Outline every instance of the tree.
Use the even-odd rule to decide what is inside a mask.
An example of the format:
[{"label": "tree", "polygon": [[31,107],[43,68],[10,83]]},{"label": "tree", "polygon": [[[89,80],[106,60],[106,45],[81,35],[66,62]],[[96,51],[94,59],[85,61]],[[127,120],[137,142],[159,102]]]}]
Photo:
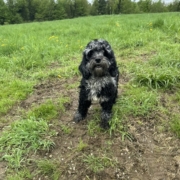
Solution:
[{"label": "tree", "polygon": [[94,15],[100,15],[107,14],[107,8],[106,10],[107,5],[107,1],[105,0],[94,0],[93,4],[92,5],[91,14]]},{"label": "tree", "polygon": [[102,15],[107,14],[106,11],[106,0],[98,0],[98,14]]},{"label": "tree", "polygon": [[74,3],[74,4],[75,17],[83,16],[87,16],[89,13],[88,3],[87,0],[75,0]]},{"label": "tree", "polygon": [[62,0],[58,0],[55,6],[54,11],[54,19],[63,19],[67,18],[67,14],[65,10],[65,6],[64,2],[66,1]]},{"label": "tree", "polygon": [[54,13],[55,5],[56,5],[54,0],[48,0],[45,7],[45,19],[48,20],[54,20]]},{"label": "tree", "polygon": [[98,8],[99,4],[98,0],[94,0],[91,8],[90,14],[93,15],[98,15]]},{"label": "tree", "polygon": [[121,3],[121,11],[119,12],[126,14],[134,13],[134,3],[130,1],[132,0],[122,0]]},{"label": "tree", "polygon": [[141,12],[150,12],[150,10],[152,2],[151,0],[140,0],[138,3],[139,8]]},{"label": "tree", "polygon": [[[33,12],[35,13],[34,16],[34,20],[39,21],[43,21],[48,19],[46,19],[47,17],[48,12],[47,14],[48,9],[47,6],[49,5],[48,0],[43,0],[41,1],[37,0],[33,0],[32,7],[34,8]],[[32,11],[31,14],[33,14]],[[32,15],[31,16],[32,18]]]},{"label": "tree", "polygon": [[54,16],[55,3],[54,0],[40,0],[42,1],[36,0],[30,0],[32,1],[31,4],[30,9],[31,7],[31,18],[33,18],[32,21],[35,20],[41,21],[48,20],[53,20]]},{"label": "tree", "polygon": [[175,0],[172,4],[171,2],[168,7],[167,7],[169,11],[173,12],[177,11],[180,12],[180,1],[179,0]]},{"label": "tree", "polygon": [[117,10],[118,14],[121,13],[122,1],[123,0],[118,0],[117,3]]},{"label": "tree", "polygon": [[160,0],[156,2],[153,2],[151,5],[150,12],[163,12],[167,11],[167,8],[164,3]]},{"label": "tree", "polygon": [[29,4],[28,5],[29,2],[25,0],[18,0],[15,6],[17,7],[17,13],[22,17],[24,21],[29,21],[30,20],[30,16],[29,7],[28,8]]},{"label": "tree", "polygon": [[8,22],[9,11],[6,5],[3,0],[0,0],[0,24],[2,25],[6,22]]},{"label": "tree", "polygon": [[18,10],[17,1],[15,0],[7,0],[7,3],[6,4],[9,12],[8,15],[8,21],[12,24],[18,23],[22,23],[23,21],[22,17],[21,16],[18,12]]},{"label": "tree", "polygon": [[107,8],[106,12],[107,10],[107,14],[115,14],[119,12],[118,10],[117,12],[117,7],[118,3],[116,3],[120,1],[118,0],[119,1],[115,0],[107,0],[106,10]]},{"label": "tree", "polygon": [[20,23],[30,21],[58,20],[59,19],[72,18],[82,16],[93,15],[116,14],[123,13],[127,14],[131,13],[150,12],[157,12],[176,11],[180,11],[180,0],[174,0],[174,2],[168,5],[168,6],[164,4],[162,0],[155,1],[151,0],[141,0],[137,1],[133,0],[93,0],[92,4],[88,3],[88,0],[0,0],[0,24],[4,24],[5,22],[10,23]]}]

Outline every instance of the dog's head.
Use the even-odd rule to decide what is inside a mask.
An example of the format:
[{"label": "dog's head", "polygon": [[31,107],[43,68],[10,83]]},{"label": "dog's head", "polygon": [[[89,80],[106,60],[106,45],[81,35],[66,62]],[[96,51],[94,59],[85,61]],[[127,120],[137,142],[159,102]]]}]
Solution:
[{"label": "dog's head", "polygon": [[95,77],[100,77],[108,75],[115,77],[117,72],[116,62],[115,60],[114,53],[110,45],[107,41],[101,39],[99,40],[96,39],[88,43],[83,53],[83,58],[81,63],[79,67],[79,69],[85,79],[87,79],[92,75]]}]

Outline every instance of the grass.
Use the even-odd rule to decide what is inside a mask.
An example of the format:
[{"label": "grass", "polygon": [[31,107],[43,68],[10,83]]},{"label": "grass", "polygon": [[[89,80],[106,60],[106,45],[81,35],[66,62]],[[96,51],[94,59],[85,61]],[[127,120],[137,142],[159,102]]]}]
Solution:
[{"label": "grass", "polygon": [[30,179],[34,178],[33,177],[33,176],[29,170],[30,169],[24,168],[26,169],[20,170],[17,172],[15,173],[17,174],[11,174],[7,175],[7,180],[14,180],[27,179],[25,178]]},{"label": "grass", "polygon": [[70,134],[72,132],[72,128],[67,125],[62,125],[64,124],[60,125],[61,128],[64,134]]},{"label": "grass", "polygon": [[47,122],[42,119],[37,119],[33,117],[30,117],[32,118],[21,120],[22,121],[17,121],[11,124],[11,126],[6,129],[2,134],[1,138],[0,139],[0,152],[2,153],[2,157],[1,160],[5,160],[7,161],[9,166],[16,169],[20,168],[24,163],[26,161],[25,158],[27,158],[29,153],[32,151],[36,152],[37,151],[41,149],[41,150],[48,151],[54,144],[53,140],[51,140],[51,137],[55,135],[55,132],[49,129]]},{"label": "grass", "polygon": [[137,65],[133,71],[134,71],[134,76],[133,80],[140,85],[150,87],[148,88],[156,89],[161,88],[165,89],[169,89],[178,86],[180,79],[179,69],[174,67],[169,67],[169,65],[161,66],[151,66],[147,65],[141,66]]},{"label": "grass", "polygon": [[27,117],[29,117],[33,116],[37,118],[42,118],[46,120],[50,120],[57,117],[59,114],[65,112],[65,104],[68,104],[70,100],[69,99],[68,97],[61,97],[56,100],[58,102],[53,102],[52,100],[48,100],[45,102],[37,106],[35,106],[27,113]]},{"label": "grass", "polygon": [[127,138],[131,140],[131,134],[128,133],[127,128],[124,124],[130,116],[134,117],[140,117],[142,116],[147,117],[159,110],[158,109],[158,95],[156,91],[149,91],[147,87],[141,87],[129,85],[128,85],[124,87],[124,91],[118,99],[114,107],[112,120],[110,122],[110,127],[109,132],[111,136],[116,132],[120,132],[123,141],[126,137]]},{"label": "grass", "polygon": [[84,156],[83,161],[87,164],[88,168],[94,172],[95,173],[99,172],[106,168],[107,167],[114,167],[116,165],[116,161],[115,161],[112,159],[104,155],[100,156],[96,156],[92,154],[90,155],[85,155],[85,158]]},{"label": "grass", "polygon": [[177,136],[178,137],[180,138],[180,117],[177,115],[176,115],[172,118],[172,122],[171,120],[170,124],[171,129]]},{"label": "grass", "polygon": [[0,88],[1,86],[0,97],[1,98],[0,105],[0,115],[6,114],[8,110],[9,110],[12,105],[13,104],[26,98],[28,94],[30,94],[32,92],[33,88],[33,83],[31,81],[27,81],[19,79],[13,80],[15,81],[10,80],[10,82],[8,79],[4,79],[1,83]]},{"label": "grass", "polygon": [[[83,152],[91,147],[87,138],[92,139],[97,137],[106,136],[110,137],[110,146],[113,147],[113,136],[119,136],[124,142],[127,138],[131,139],[131,135],[128,131],[128,120],[140,118],[145,119],[154,117],[158,112],[167,118],[158,127],[166,126],[170,124],[169,130],[178,138],[180,137],[179,110],[179,106],[180,94],[179,90],[180,84],[180,50],[180,22],[178,13],[168,13],[160,14],[156,14],[146,14],[88,17],[58,21],[48,22],[37,22],[24,24],[0,26],[0,125],[3,127],[1,132],[0,145],[1,161],[7,162],[8,166],[8,171],[7,179],[28,179],[47,177],[50,179],[59,179],[62,173],[66,171],[61,168],[55,159],[46,159],[40,155],[40,160],[36,161],[32,156],[34,154],[39,157],[38,152],[49,152],[58,143],[57,149],[61,149],[59,143],[64,143],[64,139],[71,143],[73,153],[68,150],[67,161],[70,155],[75,152],[81,156]],[[73,98],[79,84],[75,79],[81,77],[78,69],[83,49],[90,40],[96,38],[103,38],[110,42],[114,50],[119,68],[121,73],[120,77],[119,94],[116,104],[113,108],[113,116],[110,123],[112,125],[108,131],[104,131],[99,127],[100,119],[100,109],[95,109],[87,121],[87,126],[83,131],[87,133],[78,132],[70,122],[69,117],[73,116],[72,112],[74,109]],[[29,108],[23,109],[21,105],[27,98],[33,96],[34,90],[34,86],[42,82],[47,82],[52,79],[65,84],[59,91],[63,93],[57,98],[56,96],[49,97],[45,96],[42,101],[34,104],[30,104]],[[85,155],[81,160],[89,170],[96,174],[106,169],[118,166],[115,160],[108,155]],[[60,138],[54,125],[60,128],[58,131],[62,131]],[[75,135],[79,138],[78,142],[71,142]],[[94,147],[93,150],[99,152],[100,148]],[[164,99],[163,94],[171,94]],[[35,165],[29,165],[31,160]],[[65,155],[60,153],[58,157]],[[51,92],[57,91],[52,88]],[[164,106],[163,102],[168,102]],[[79,136],[83,135],[82,140]],[[70,84],[68,79],[71,79]]]},{"label": "grass", "polygon": [[95,111],[92,118],[94,120],[88,121],[88,127],[87,125],[88,131],[88,135],[90,136],[94,136],[101,131],[101,129],[99,125],[100,124],[100,120],[99,115],[100,113],[99,109],[97,109],[97,108],[93,110]]},{"label": "grass", "polygon": [[54,180],[58,180],[60,176],[60,173],[58,168],[59,166],[57,162],[54,162],[51,160],[44,159],[46,160],[41,160],[37,162],[37,165],[39,173],[44,175],[49,178]]},{"label": "grass", "polygon": [[122,117],[123,114],[127,115],[138,116],[146,116],[157,108],[158,102],[158,96],[156,92],[150,91],[145,87],[138,87],[138,86],[135,88],[131,86],[127,86],[126,88],[125,86],[125,91],[122,95],[117,102],[117,106],[122,108],[118,109]]},{"label": "grass", "polygon": [[77,151],[81,151],[85,150],[88,146],[88,144],[83,142],[82,138],[81,140],[80,138],[78,145],[77,146]]}]

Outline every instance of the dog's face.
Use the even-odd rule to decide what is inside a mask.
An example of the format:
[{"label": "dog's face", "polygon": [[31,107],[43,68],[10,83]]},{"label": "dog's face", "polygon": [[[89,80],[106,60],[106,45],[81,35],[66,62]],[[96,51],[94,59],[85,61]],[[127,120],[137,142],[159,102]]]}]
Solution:
[{"label": "dog's face", "polygon": [[101,77],[110,74],[110,71],[112,71],[112,66],[116,67],[116,64],[113,51],[111,48],[111,47],[107,41],[103,40],[99,39],[101,40],[94,40],[88,43],[83,53],[83,59],[79,68],[81,72],[86,79],[90,76],[92,75],[95,77]]},{"label": "dog's face", "polygon": [[107,74],[110,63],[108,60],[108,59],[105,55],[105,50],[91,50],[87,55],[87,61],[88,59],[86,66],[89,70],[91,74],[92,74],[96,77],[101,77]]}]

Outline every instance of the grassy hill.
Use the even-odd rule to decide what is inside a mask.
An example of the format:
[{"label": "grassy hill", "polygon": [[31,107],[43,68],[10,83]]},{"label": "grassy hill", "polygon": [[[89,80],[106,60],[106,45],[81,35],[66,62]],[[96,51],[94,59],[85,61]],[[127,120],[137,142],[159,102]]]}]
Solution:
[{"label": "grassy hill", "polygon": [[[1,130],[0,145],[0,173],[3,179],[13,180],[30,179],[50,179],[54,180],[63,179],[94,179],[98,180],[121,179],[166,179],[179,179],[180,155],[179,149],[180,143],[180,36],[180,13],[164,13],[162,14],[144,14],[89,17],[57,21],[49,22],[38,22],[26,24],[0,26],[0,126]],[[113,109],[113,116],[110,129],[106,131],[99,128],[100,112],[100,107],[94,104],[90,110],[87,119],[78,124],[73,124],[72,119],[78,103],[78,85],[81,77],[78,68],[84,48],[89,41],[98,38],[106,39],[111,45],[114,50],[117,62],[120,70],[119,93],[117,102]]]}]

